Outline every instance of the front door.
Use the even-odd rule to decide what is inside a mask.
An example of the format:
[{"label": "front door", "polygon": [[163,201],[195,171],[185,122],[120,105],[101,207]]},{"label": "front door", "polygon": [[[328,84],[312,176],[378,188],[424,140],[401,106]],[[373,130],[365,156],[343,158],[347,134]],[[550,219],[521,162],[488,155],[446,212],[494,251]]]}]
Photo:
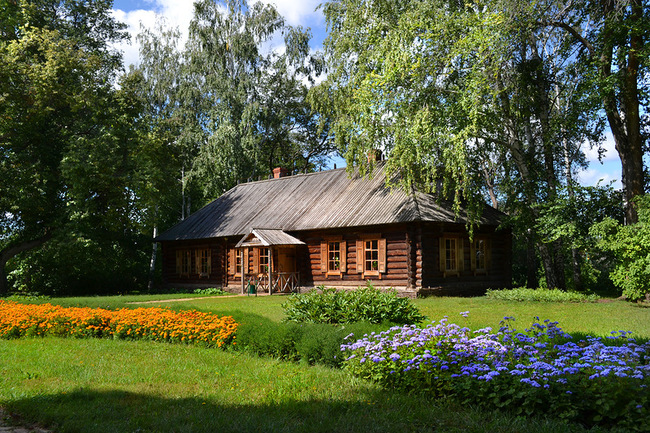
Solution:
[{"label": "front door", "polygon": [[295,247],[280,247],[278,253],[278,267],[276,271],[280,273],[284,273],[286,272],[290,273],[295,272],[296,268],[296,262]]}]

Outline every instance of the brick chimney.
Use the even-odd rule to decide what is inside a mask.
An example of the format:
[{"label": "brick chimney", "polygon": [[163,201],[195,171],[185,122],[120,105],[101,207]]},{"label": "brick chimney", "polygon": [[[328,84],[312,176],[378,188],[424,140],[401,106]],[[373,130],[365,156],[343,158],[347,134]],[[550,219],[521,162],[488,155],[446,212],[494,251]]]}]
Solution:
[{"label": "brick chimney", "polygon": [[273,178],[275,179],[283,177],[289,176],[290,173],[288,169],[280,167],[278,167],[273,169]]}]

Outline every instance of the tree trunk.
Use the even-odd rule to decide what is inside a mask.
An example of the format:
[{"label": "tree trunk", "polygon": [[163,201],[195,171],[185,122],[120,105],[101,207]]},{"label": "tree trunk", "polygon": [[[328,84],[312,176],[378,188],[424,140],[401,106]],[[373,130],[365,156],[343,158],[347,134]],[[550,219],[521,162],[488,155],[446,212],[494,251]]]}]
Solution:
[{"label": "tree trunk", "polygon": [[[638,55],[643,48],[644,43],[641,33],[632,29],[630,36],[630,45],[627,52],[627,62],[623,68],[624,76],[622,88],[618,96],[613,88],[606,88],[603,92],[604,107],[622,165],[622,183],[624,192],[625,224],[629,225],[638,222],[638,215],[633,200],[638,195],[643,194],[644,177],[641,126],[639,108],[639,101],[638,78],[640,63]],[[600,73],[603,81],[611,77],[615,50],[613,28],[604,30],[606,44],[603,49],[600,61]],[[643,8],[641,0],[631,0],[632,11],[631,22],[640,25],[643,18]],[[612,2],[607,5],[606,15],[612,15],[616,13],[617,2]],[[618,112],[620,107],[624,113]]]},{"label": "tree trunk", "polygon": [[[153,290],[154,286],[155,268],[157,256],[158,243],[154,241],[158,234],[158,228],[156,223],[153,229],[153,238],[154,240],[152,249],[152,253],[150,261],[149,275],[148,288],[149,293]],[[156,206],[154,212],[154,220],[157,220],[158,206]]]},{"label": "tree trunk", "polygon": [[535,251],[534,247],[535,243],[530,229],[528,233],[527,244],[526,269],[527,273],[526,284],[527,288],[534,289],[539,286],[536,273],[537,269],[537,264]]},{"label": "tree trunk", "polygon": [[9,290],[6,271],[6,265],[9,260],[18,254],[40,246],[52,238],[52,234],[48,232],[43,236],[37,239],[20,243],[20,244],[9,246],[0,251],[0,296],[5,296],[8,294]]},{"label": "tree trunk", "polygon": [[557,288],[560,289],[565,289],[566,285],[564,276],[561,249],[561,245],[557,242],[553,242],[549,244],[540,243],[539,249],[545,273],[547,287],[551,289]]}]

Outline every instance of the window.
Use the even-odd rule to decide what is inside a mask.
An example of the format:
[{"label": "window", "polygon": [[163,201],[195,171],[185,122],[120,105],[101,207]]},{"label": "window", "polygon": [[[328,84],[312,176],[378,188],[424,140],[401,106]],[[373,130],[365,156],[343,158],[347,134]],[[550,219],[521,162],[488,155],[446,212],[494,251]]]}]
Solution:
[{"label": "window", "polygon": [[478,237],[474,239],[471,245],[472,248],[471,253],[471,267],[475,274],[480,273],[487,273],[489,269],[490,265],[490,246],[489,239],[482,237]]},{"label": "window", "polygon": [[363,274],[363,277],[370,276],[381,276],[382,273],[386,273],[386,240],[379,235],[367,235],[357,241],[356,259],[357,267],[357,273]]},{"label": "window", "polygon": [[211,260],[210,249],[207,248],[203,249],[196,250],[195,259],[196,257],[196,272],[199,276],[204,277],[208,277],[210,273],[211,267]]},{"label": "window", "polygon": [[321,245],[321,271],[325,276],[336,275],[342,275],[346,272],[347,250],[346,241],[344,241],[340,235],[335,237],[328,237],[322,240]]},{"label": "window", "polygon": [[235,261],[234,268],[235,274],[236,274],[240,275],[242,271],[242,249],[236,249],[235,252]]},{"label": "window", "polygon": [[259,268],[259,273],[268,273],[269,269],[269,248],[259,248],[258,257]]},{"label": "window", "polygon": [[191,250],[176,250],[176,272],[178,276],[189,276],[191,267]]},{"label": "window", "polygon": [[444,252],[445,256],[445,265],[444,269],[447,273],[449,270],[454,272],[458,270],[457,249],[457,239],[449,238],[445,238],[445,248]]},{"label": "window", "polygon": [[378,240],[369,240],[365,241],[364,256],[364,271],[368,272],[370,271],[375,272],[379,272],[379,265],[378,261],[379,257]]},{"label": "window", "polygon": [[341,253],[340,242],[336,241],[337,242],[328,242],[328,272],[340,272],[340,268],[341,260],[340,261]]},{"label": "window", "polygon": [[439,251],[440,259],[440,269],[444,277],[458,275],[464,270],[464,257],[463,238],[456,234],[450,234],[448,235],[443,235],[440,239],[440,247]]}]

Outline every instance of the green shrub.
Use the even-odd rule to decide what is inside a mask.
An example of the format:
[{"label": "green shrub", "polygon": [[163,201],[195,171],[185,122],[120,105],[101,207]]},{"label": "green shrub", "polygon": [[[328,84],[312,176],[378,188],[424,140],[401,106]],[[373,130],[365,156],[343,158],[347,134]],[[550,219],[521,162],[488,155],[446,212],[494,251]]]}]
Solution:
[{"label": "green shrub", "polygon": [[650,299],[650,196],[640,196],[635,199],[637,207],[639,221],[635,224],[623,226],[618,222],[610,218],[605,219],[591,228],[590,233],[597,241],[597,246],[612,253],[615,258],[615,265],[610,277],[615,286],[621,289],[626,298],[632,301],[637,301],[646,298]]},{"label": "green shrub", "polygon": [[369,285],[367,287],[349,291],[323,288],[319,290],[313,290],[307,293],[293,295],[282,306],[285,311],[287,321],[306,323],[348,324],[358,322],[367,322],[375,324],[386,322],[401,324],[408,324],[419,323],[427,319],[407,298],[398,298],[396,290],[382,291]]},{"label": "green shrub", "polygon": [[388,323],[380,325],[365,323],[358,323],[340,326],[325,324],[300,324],[293,322],[277,323],[263,318],[241,323],[237,332],[235,349],[259,356],[265,356],[288,361],[300,361],[312,365],[317,364],[332,367],[340,367],[342,363],[340,347],[346,337],[352,333],[356,335],[362,335],[390,328],[393,324]]},{"label": "green shrub", "polygon": [[486,296],[491,299],[526,302],[595,302],[600,298],[596,295],[590,295],[574,292],[567,292],[556,289],[549,289],[545,288],[531,289],[522,287],[502,290],[487,290]]},{"label": "green shrub", "polygon": [[195,294],[208,295],[228,295],[229,293],[225,291],[220,288],[210,287],[210,288],[196,289],[192,292]]}]

